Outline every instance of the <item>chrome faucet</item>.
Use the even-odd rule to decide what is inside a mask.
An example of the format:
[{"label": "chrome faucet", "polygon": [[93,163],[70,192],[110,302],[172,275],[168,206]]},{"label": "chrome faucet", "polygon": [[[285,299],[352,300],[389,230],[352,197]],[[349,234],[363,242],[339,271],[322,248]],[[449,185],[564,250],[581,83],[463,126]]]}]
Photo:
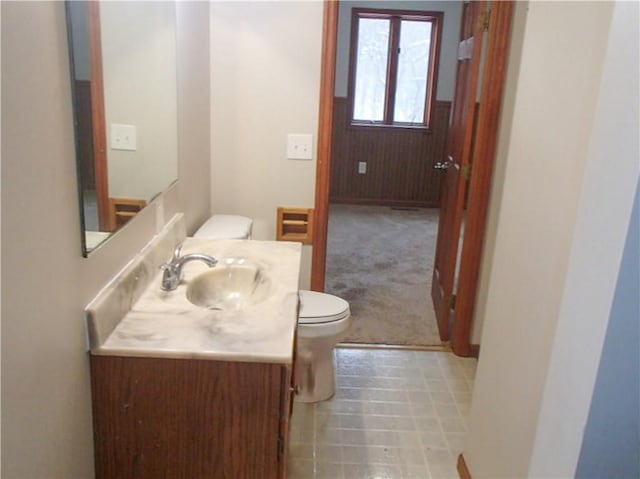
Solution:
[{"label": "chrome faucet", "polygon": [[198,260],[205,262],[210,267],[214,267],[218,261],[213,257],[209,255],[201,253],[193,253],[182,256],[180,256],[180,251],[182,247],[182,244],[178,244],[174,249],[173,256],[169,262],[164,263],[159,267],[164,271],[162,279],[161,289],[165,291],[171,291],[176,289],[181,280],[183,267],[188,262]]}]

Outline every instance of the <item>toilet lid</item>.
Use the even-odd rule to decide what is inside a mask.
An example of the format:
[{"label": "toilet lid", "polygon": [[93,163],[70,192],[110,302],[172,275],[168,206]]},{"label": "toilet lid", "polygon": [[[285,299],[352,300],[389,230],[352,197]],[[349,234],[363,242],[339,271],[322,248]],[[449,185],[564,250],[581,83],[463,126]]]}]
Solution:
[{"label": "toilet lid", "polygon": [[193,237],[197,238],[220,239],[245,239],[250,236],[253,222],[250,218],[233,215],[212,215],[196,232]]},{"label": "toilet lid", "polygon": [[305,324],[324,323],[336,321],[343,319],[349,316],[350,312],[348,302],[338,297],[324,293],[302,290],[299,293],[300,300],[299,323]]}]

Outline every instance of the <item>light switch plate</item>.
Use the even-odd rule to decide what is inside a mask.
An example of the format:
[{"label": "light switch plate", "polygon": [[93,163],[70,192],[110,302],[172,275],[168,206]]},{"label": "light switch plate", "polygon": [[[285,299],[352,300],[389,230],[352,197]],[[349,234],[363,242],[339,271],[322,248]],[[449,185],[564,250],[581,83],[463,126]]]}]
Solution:
[{"label": "light switch plate", "polygon": [[313,160],[313,134],[289,134],[287,144],[287,158],[301,160]]},{"label": "light switch plate", "polygon": [[120,150],[135,151],[137,148],[136,127],[134,125],[118,124],[111,124],[110,139],[110,143],[111,149]]},{"label": "light switch plate", "polygon": [[361,174],[366,174],[367,168],[367,162],[360,161],[359,163],[358,161],[358,173]]}]

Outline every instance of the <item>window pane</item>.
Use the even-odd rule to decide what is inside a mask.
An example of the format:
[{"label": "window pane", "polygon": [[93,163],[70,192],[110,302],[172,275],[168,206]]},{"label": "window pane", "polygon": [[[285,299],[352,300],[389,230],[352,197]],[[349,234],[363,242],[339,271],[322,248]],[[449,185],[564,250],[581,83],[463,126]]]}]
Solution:
[{"label": "window pane", "polygon": [[390,21],[386,19],[379,19],[359,18],[356,73],[353,120],[366,121],[383,121],[384,117],[385,95],[386,85],[389,30]]},{"label": "window pane", "polygon": [[428,75],[432,22],[403,20],[401,24],[400,39],[400,53],[398,59],[398,67],[394,114],[393,122],[424,123],[426,84]]}]

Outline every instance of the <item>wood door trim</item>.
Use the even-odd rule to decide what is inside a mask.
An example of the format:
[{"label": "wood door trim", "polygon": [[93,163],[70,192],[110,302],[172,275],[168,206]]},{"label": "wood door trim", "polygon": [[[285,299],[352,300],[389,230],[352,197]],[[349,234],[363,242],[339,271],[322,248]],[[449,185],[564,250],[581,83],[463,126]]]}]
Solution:
[{"label": "wood door trim", "polygon": [[497,145],[497,133],[499,126],[511,33],[514,6],[513,2],[494,2],[491,11],[491,22],[487,47],[485,73],[480,100],[482,107],[479,114],[476,136],[476,142],[469,188],[469,195],[465,233],[460,262],[460,269],[454,321],[451,340],[453,352],[461,356],[472,356],[478,353],[471,343],[472,323],[477,292],[481,261],[485,235],[494,162]]},{"label": "wood door trim", "polygon": [[457,465],[457,469],[460,479],[472,479],[472,477],[468,468],[466,462],[462,453],[458,456]]},{"label": "wood door trim", "polygon": [[326,263],[329,197],[333,120],[333,99],[335,91],[335,84],[338,20],[338,0],[324,0],[323,34],[322,47],[319,122],[315,200],[315,223],[312,256],[311,289],[315,291],[324,291]]},{"label": "wood door trim", "polygon": [[93,153],[95,168],[95,179],[99,225],[100,231],[111,231],[110,226],[109,201],[108,174],[106,151],[106,124],[104,94],[104,86],[101,45],[100,10],[99,2],[87,2],[88,14],[88,22],[91,69],[91,91],[93,138]]}]

